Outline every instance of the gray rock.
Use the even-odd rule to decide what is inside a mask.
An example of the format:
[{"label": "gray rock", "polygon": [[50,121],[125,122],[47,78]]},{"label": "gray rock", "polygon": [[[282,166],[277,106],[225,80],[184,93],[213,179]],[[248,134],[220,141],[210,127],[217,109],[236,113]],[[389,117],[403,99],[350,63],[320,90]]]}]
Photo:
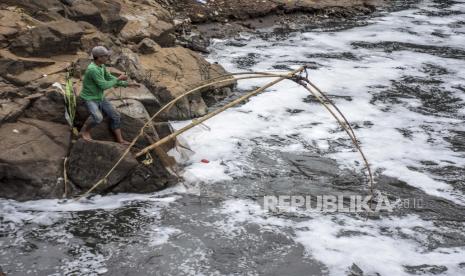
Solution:
[{"label": "gray rock", "polygon": [[121,5],[117,1],[99,0],[90,1],[82,0],[75,0],[67,8],[65,14],[71,19],[75,21],[85,21],[97,27],[100,31],[112,33],[119,33],[128,21],[120,15]]},{"label": "gray rock", "polygon": [[[125,146],[113,142],[97,141],[86,141],[81,139],[76,142],[72,148],[68,165],[68,175],[75,185],[83,189],[88,189],[91,187],[106,174],[125,151]],[[128,154],[114,172],[110,176],[105,184],[100,186],[96,191],[97,192],[103,191],[121,182],[138,164],[137,160],[130,154]]]},{"label": "gray rock", "polygon": [[125,99],[121,100],[120,99],[116,100],[112,100],[111,102],[114,107],[121,113],[123,113],[128,116],[134,118],[142,120],[143,122],[147,121],[150,117],[147,111],[142,103],[136,100],[130,99]]},{"label": "gray rock", "polygon": [[99,9],[90,1],[80,0],[76,0],[71,3],[67,3],[71,6],[66,9],[66,15],[71,19],[75,21],[83,21],[88,22],[97,27],[101,27],[103,23],[103,19]]},{"label": "gray rock", "polygon": [[138,52],[142,54],[151,54],[157,52],[161,47],[155,42],[151,39],[149,38],[145,38],[138,44],[137,48]]},{"label": "gray rock", "polygon": [[317,175],[336,176],[340,171],[336,161],[332,159],[322,157],[317,155],[307,154],[297,155],[284,153],[283,156],[293,164],[297,168],[301,171],[302,174],[310,176],[313,175]]},{"label": "gray rock", "polygon": [[96,0],[91,2],[99,9],[103,21],[101,26],[96,25],[99,29],[104,32],[115,33],[119,33],[123,29],[127,22],[127,19],[123,18],[120,14],[121,8],[121,4],[115,1],[103,0]]},{"label": "gray rock", "polygon": [[9,49],[16,54],[24,56],[46,56],[48,57],[53,55],[69,53],[75,53],[79,47],[79,42],[82,35],[83,31],[79,24],[67,19],[60,20],[49,22],[27,31],[19,36],[14,40],[12,42]]},{"label": "gray rock", "polygon": [[41,67],[49,66],[54,64],[55,62],[51,60],[37,59],[27,59],[15,56],[3,50],[0,54],[0,75],[4,76],[8,74],[17,75],[34,68]]},{"label": "gray rock", "polygon": [[107,94],[107,99],[112,100],[119,100],[120,102],[120,97],[125,100],[135,100],[143,104],[143,105],[148,112],[148,114],[154,114],[159,110],[161,105],[158,99],[149,91],[145,85],[141,85],[141,87],[137,88],[118,88],[114,89],[114,92]]},{"label": "gray rock", "polygon": [[[175,183],[177,181],[162,164],[154,153],[153,158],[148,164],[139,163],[130,152],[124,157],[122,161],[110,175],[105,182],[98,187],[94,192],[129,192],[144,193],[157,191]],[[68,170],[70,179],[79,187],[86,190],[90,188],[106,174],[123,154],[126,149],[126,147],[117,143],[102,141],[85,141],[81,139],[76,142],[71,151]]]},{"label": "gray rock", "polygon": [[55,93],[48,93],[35,101],[30,108],[25,111],[25,117],[48,121],[63,124],[67,124],[65,117],[65,105],[64,100],[62,95]]},{"label": "gray rock", "polygon": [[[173,133],[175,131],[169,122],[158,122],[154,124],[154,125],[160,139],[162,139],[167,136]],[[165,151],[166,152],[170,151],[171,149],[175,147],[175,140],[172,140],[162,145],[162,147]]]},{"label": "gray rock", "polygon": [[7,122],[14,122],[23,112],[29,104],[30,101],[26,99],[22,98],[19,98],[15,99],[0,99],[0,125]]},{"label": "gray rock", "polygon": [[[129,116],[124,113],[120,113],[121,119],[121,127],[123,138],[128,141],[132,141],[139,133],[139,131],[145,122],[140,119],[134,118]],[[114,136],[112,132],[109,127],[109,118],[104,118],[103,122],[91,130],[92,138],[96,140],[105,141],[109,141],[114,142],[115,140]],[[151,143],[144,137],[140,138],[136,144],[136,146],[140,148],[148,145]],[[152,129],[148,128],[145,131],[146,134],[151,137],[158,137],[157,133],[154,133]]]},{"label": "gray rock", "polygon": [[364,275],[363,270],[361,270],[354,262],[351,267],[349,269],[347,273],[348,276],[362,276]]},{"label": "gray rock", "polygon": [[0,128],[0,137],[2,137],[2,143],[0,143],[0,197],[9,198],[19,200],[27,200],[41,198],[54,198],[62,195],[63,185],[61,178],[63,177],[63,163],[68,151],[70,140],[70,132],[68,126],[43,121],[28,119],[22,119],[18,122],[5,124]]},{"label": "gray rock", "polygon": [[126,178],[113,189],[112,188],[112,192],[123,192],[146,193],[157,191],[163,189],[176,183],[177,182],[177,178],[169,173],[157,158],[154,154],[153,156],[154,160],[148,165],[140,164],[132,171],[130,175]]}]

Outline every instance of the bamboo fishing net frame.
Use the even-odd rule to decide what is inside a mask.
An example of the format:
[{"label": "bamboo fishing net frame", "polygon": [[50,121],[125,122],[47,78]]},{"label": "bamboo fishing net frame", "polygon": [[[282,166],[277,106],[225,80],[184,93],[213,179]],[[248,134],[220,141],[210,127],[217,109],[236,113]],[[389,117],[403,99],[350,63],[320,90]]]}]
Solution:
[{"label": "bamboo fishing net frame", "polygon": [[[148,120],[141,128],[138,135],[133,139],[128,147],[109,171],[87,191],[75,199],[78,200],[87,196],[99,186],[106,182],[110,175],[127,155],[140,137],[144,135],[144,129],[150,125],[160,114],[170,109],[180,100],[207,87],[219,84],[241,80],[263,78],[277,78],[277,79],[244,95],[220,108],[198,119],[194,119],[192,123],[153,143],[135,154],[135,157],[139,157],[175,138],[179,135],[230,108],[241,103],[262,92],[266,89],[284,80],[289,79],[301,85],[317,99],[330,113],[337,121],[349,136],[352,142],[361,155],[369,174],[369,178],[371,195],[373,195],[374,181],[369,163],[359,144],[355,134],[347,119],[332,101],[308,79],[307,68],[305,65],[295,70],[286,74],[282,74],[266,72],[241,72],[222,75],[205,81],[201,83],[196,87],[180,95],[166,104]],[[306,74],[305,78],[299,75],[304,70]],[[339,118],[336,113],[340,116]]]}]

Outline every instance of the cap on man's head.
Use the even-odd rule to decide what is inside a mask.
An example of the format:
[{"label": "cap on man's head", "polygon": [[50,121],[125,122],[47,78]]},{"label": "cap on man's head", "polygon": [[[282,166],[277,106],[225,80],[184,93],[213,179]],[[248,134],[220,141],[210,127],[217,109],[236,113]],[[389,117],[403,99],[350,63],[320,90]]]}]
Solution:
[{"label": "cap on man's head", "polygon": [[93,59],[104,56],[108,56],[111,55],[111,51],[107,49],[103,46],[97,46],[92,49],[91,54]]}]

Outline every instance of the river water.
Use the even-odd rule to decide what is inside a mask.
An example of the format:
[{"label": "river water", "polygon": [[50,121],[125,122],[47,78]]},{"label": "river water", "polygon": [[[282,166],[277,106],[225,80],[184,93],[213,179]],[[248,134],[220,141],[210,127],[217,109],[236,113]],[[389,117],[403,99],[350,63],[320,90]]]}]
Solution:
[{"label": "river water", "polygon": [[[274,31],[239,35],[233,39],[213,41],[208,60],[220,62],[228,71],[249,71],[290,70],[309,63],[309,78],[331,97],[352,123],[375,173],[377,191],[396,203],[394,211],[371,215],[367,220],[366,213],[327,213],[298,210],[291,212],[267,212],[262,208],[263,196],[294,195],[365,195],[369,191],[363,164],[343,131],[325,110],[297,84],[285,81],[237,108],[231,109],[182,136],[194,152],[183,158],[174,151],[183,164],[185,182],[159,193],[141,195],[127,194],[99,196],[80,202],[62,202],[58,200],[41,200],[20,203],[1,199],[0,266],[9,275],[348,275],[350,268],[356,273],[355,264],[366,275],[465,275],[465,1],[456,1],[399,1],[372,15],[349,20],[330,20],[306,26],[300,31],[290,32]],[[266,80],[240,81],[235,97],[248,90],[264,84]],[[177,128],[189,122],[173,122]]]}]

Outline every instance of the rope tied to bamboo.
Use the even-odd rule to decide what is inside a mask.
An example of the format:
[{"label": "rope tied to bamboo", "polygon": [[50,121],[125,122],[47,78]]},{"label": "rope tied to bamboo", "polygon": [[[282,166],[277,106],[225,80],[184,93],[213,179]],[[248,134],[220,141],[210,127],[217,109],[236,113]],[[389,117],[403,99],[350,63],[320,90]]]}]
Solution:
[{"label": "rope tied to bamboo", "polygon": [[[223,75],[213,79],[207,80],[196,87],[180,95],[166,104],[150,118],[146,122],[140,130],[138,135],[134,138],[122,155],[110,170],[86,192],[77,198],[77,200],[87,196],[99,186],[105,183],[110,175],[116,168],[130,151],[137,141],[144,133],[144,129],[148,127],[154,119],[164,112],[170,109],[180,100],[207,87],[222,83],[247,79],[268,78],[275,78],[277,79],[244,95],[216,110],[211,112],[200,118],[194,120],[188,125],[153,143],[135,154],[135,158],[145,155],[151,150],[156,149],[163,144],[175,138],[179,135],[230,108],[237,105],[262,92],[266,89],[286,79],[293,81],[299,84],[312,94],[331,114],[337,121],[350,137],[354,145],[360,153],[364,161],[366,167],[369,173],[370,187],[371,194],[373,195],[373,188],[374,182],[369,164],[360,146],[353,130],[345,116],[342,113],[326,95],[322,91],[312,84],[308,77],[307,66],[303,66],[286,74],[280,74],[265,72],[242,72]],[[236,77],[240,75],[246,75],[243,77]],[[305,76],[300,75],[304,72]],[[336,113],[341,117],[339,118]]]}]

